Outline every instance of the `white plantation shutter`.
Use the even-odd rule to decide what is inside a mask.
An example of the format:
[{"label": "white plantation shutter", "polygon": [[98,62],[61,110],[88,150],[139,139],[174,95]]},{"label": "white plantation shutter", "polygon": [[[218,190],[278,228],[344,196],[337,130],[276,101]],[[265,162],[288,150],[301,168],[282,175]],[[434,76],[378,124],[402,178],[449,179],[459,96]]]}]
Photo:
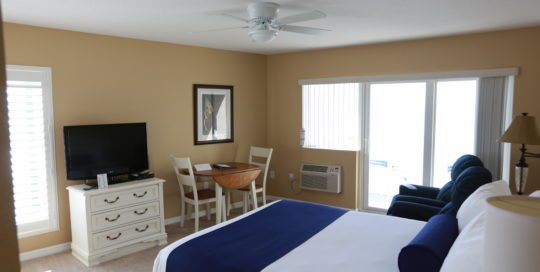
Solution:
[{"label": "white plantation shutter", "polygon": [[336,83],[334,84],[315,84],[302,86],[302,127],[304,131],[304,142],[303,147],[308,148],[330,149],[337,150],[360,150],[360,83]]},{"label": "white plantation shutter", "polygon": [[58,229],[55,165],[54,154],[54,142],[52,110],[51,73],[50,68],[38,67],[16,66],[8,65],[7,70],[7,96],[11,165],[14,190],[15,214],[19,237],[26,237]]}]

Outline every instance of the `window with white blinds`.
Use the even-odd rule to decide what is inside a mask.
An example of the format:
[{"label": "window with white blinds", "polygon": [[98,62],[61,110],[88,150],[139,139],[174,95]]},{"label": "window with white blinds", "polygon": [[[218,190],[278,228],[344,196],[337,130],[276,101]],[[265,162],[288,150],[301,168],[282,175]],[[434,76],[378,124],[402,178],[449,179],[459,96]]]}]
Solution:
[{"label": "window with white blinds", "polygon": [[51,68],[7,65],[7,93],[11,165],[14,189],[15,213],[19,239],[20,238],[57,230],[58,226],[55,165],[54,150],[54,135],[51,81]]},{"label": "window with white blinds", "polygon": [[302,126],[304,133],[303,147],[310,148],[340,150],[359,150],[360,144],[360,83],[337,83],[335,84],[324,84],[302,85]]}]

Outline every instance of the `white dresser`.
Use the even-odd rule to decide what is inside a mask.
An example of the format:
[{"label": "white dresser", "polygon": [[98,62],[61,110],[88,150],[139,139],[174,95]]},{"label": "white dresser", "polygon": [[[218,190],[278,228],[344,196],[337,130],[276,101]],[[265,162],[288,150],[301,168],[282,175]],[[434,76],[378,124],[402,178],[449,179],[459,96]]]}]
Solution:
[{"label": "white dresser", "polygon": [[165,231],[163,207],[163,179],[153,178],[112,185],[105,189],[83,190],[87,185],[68,186],[70,207],[72,240],[71,246],[73,255],[87,266],[91,266],[157,245],[167,244],[167,235]]}]

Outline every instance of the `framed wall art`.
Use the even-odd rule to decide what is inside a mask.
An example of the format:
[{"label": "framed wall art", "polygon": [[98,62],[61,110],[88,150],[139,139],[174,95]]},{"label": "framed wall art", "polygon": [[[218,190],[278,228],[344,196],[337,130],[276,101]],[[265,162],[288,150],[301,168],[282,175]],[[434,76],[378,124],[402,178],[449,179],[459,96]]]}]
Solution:
[{"label": "framed wall art", "polygon": [[194,97],[194,144],[197,145],[233,142],[234,127],[233,124],[233,86],[217,85],[193,84]]}]

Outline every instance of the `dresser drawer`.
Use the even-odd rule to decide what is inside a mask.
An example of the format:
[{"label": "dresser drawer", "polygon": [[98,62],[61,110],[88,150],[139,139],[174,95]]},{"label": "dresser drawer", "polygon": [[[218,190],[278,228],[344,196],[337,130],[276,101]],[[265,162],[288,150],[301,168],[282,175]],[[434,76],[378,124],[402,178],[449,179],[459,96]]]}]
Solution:
[{"label": "dresser drawer", "polygon": [[98,233],[94,234],[92,237],[93,241],[94,249],[100,249],[126,242],[160,232],[161,229],[160,218],[155,218],[157,219],[150,220],[129,226],[122,227]]},{"label": "dresser drawer", "polygon": [[93,212],[105,210],[118,208],[126,206],[144,202],[154,200],[159,198],[159,190],[157,185],[152,185],[154,186],[140,187],[127,190],[110,193],[99,195],[92,196],[90,199],[90,211]]},{"label": "dresser drawer", "polygon": [[159,215],[160,211],[159,202],[150,202],[152,203],[143,204],[127,208],[91,215],[92,232],[97,232],[109,228],[118,226],[124,224],[137,221],[154,217]]}]

